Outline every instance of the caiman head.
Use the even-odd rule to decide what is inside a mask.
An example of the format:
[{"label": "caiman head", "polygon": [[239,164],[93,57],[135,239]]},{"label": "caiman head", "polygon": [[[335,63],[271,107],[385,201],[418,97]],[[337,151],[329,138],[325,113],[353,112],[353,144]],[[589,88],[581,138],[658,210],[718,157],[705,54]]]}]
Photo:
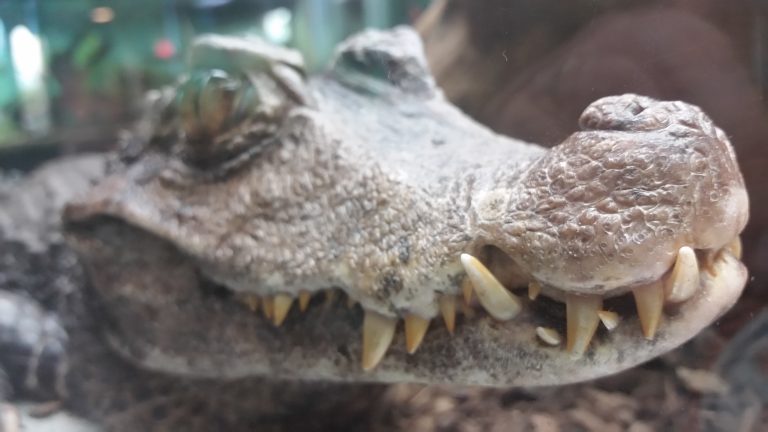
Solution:
[{"label": "caiman head", "polygon": [[681,102],[661,102],[633,94],[604,98],[587,107],[580,120],[581,129],[552,150],[499,136],[470,120],[445,100],[429,74],[417,35],[400,27],[390,32],[368,31],[342,44],[328,73],[315,78],[306,77],[299,54],[261,42],[210,36],[200,38],[192,48],[189,73],[176,86],[149,94],[146,114],[123,142],[122,154],[103,181],[65,210],[65,227],[90,276],[93,303],[104,318],[104,332],[114,349],[145,367],[175,373],[228,378],[262,375],[286,378],[508,385],[550,385],[588,379],[620,371],[668,351],[694,336],[735,303],[746,281],[738,237],[747,220],[748,204],[743,181],[727,137],[698,108]]}]

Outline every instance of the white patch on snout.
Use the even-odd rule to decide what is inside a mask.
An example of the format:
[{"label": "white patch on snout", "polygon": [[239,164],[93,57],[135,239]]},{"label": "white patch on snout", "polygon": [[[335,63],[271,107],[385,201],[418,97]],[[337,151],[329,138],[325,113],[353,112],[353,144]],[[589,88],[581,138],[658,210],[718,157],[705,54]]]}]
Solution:
[{"label": "white patch on snout", "polygon": [[511,189],[503,188],[480,192],[474,206],[480,220],[497,220],[502,218],[508,207],[509,200],[512,195]]},{"label": "white patch on snout", "polygon": [[706,223],[700,226],[701,232],[693,232],[696,236],[694,240],[698,248],[707,249],[719,249],[734,239],[743,229],[746,225],[749,213],[749,202],[746,190],[742,187],[734,187],[729,189],[721,208],[719,217],[712,223]]}]

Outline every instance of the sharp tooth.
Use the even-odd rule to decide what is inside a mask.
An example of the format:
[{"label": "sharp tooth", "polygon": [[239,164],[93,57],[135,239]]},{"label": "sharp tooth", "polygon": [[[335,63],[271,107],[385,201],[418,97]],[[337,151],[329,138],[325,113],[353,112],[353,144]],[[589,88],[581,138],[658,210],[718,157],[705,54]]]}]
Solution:
[{"label": "sharp tooth", "polygon": [[456,297],[452,295],[447,295],[447,294],[440,297],[439,302],[439,307],[446,327],[451,336],[454,332],[455,327],[456,309]]},{"label": "sharp tooth", "polygon": [[534,280],[529,283],[528,288],[528,296],[530,300],[535,300],[539,295],[541,291],[541,285],[536,281]]},{"label": "sharp tooth", "polygon": [[418,348],[422,342],[431,321],[415,315],[408,315],[405,319],[405,324],[406,346],[408,354],[413,354]]},{"label": "sharp tooth", "polygon": [[601,321],[608,331],[612,331],[618,326],[620,319],[619,315],[615,312],[603,310],[596,312]]},{"label": "sharp tooth", "polygon": [[299,294],[298,302],[299,304],[299,308],[301,312],[305,312],[307,310],[311,297],[310,293],[305,291],[301,291]]},{"label": "sharp tooth", "polygon": [[270,296],[265,296],[262,300],[261,307],[262,305],[262,311],[264,315],[267,319],[272,320],[274,313],[274,299]]},{"label": "sharp tooth", "polygon": [[699,271],[698,262],[694,251],[690,247],[684,246],[679,249],[671,274],[665,279],[665,289],[667,300],[671,302],[681,302],[687,300],[693,296],[699,287]]},{"label": "sharp tooth", "polygon": [[254,312],[258,310],[259,304],[259,297],[255,295],[246,295],[244,299],[245,304],[249,307],[250,310]]},{"label": "sharp tooth", "polygon": [[567,331],[567,344],[566,349],[579,357],[587,350],[599,323],[598,311],[602,308],[602,297],[587,295],[582,296],[571,294],[567,294],[566,299]]},{"label": "sharp tooth", "polygon": [[726,247],[737,260],[740,260],[742,256],[742,244],[740,239],[741,238],[737,236],[733,241],[726,246]]},{"label": "sharp tooth", "polygon": [[371,311],[366,311],[363,324],[363,341],[362,368],[366,371],[373,369],[381,361],[392,341],[395,331],[397,320]]},{"label": "sharp tooth", "polygon": [[328,289],[324,291],[325,295],[325,299],[324,303],[325,307],[329,307],[330,306],[334,303],[336,299],[338,294],[336,290],[334,289]]},{"label": "sharp tooth", "polygon": [[707,273],[713,277],[717,277],[717,272],[715,268],[715,263],[720,251],[707,250],[703,255],[702,260],[702,267]]},{"label": "sharp tooth", "polygon": [[514,318],[521,310],[521,304],[518,298],[505,289],[501,284],[481,262],[469,254],[461,254],[461,261],[464,268],[471,281],[480,303],[490,315],[499,320],[508,320]]},{"label": "sharp tooth", "polygon": [[536,332],[537,335],[542,341],[551,346],[558,346],[561,342],[561,337],[557,331],[551,328],[537,327]]},{"label": "sharp tooth", "polygon": [[277,294],[274,299],[274,319],[273,321],[275,326],[280,326],[284,321],[290,309],[293,302],[293,298],[287,295],[283,294]]},{"label": "sharp tooth", "polygon": [[635,288],[632,291],[634,296],[643,333],[645,338],[649,340],[653,339],[661,319],[664,300],[664,288],[663,284],[660,280],[650,284]]},{"label": "sharp tooth", "polygon": [[472,284],[469,279],[464,279],[462,283],[462,291],[464,303],[467,305],[471,305],[472,296],[473,292],[473,288]]}]

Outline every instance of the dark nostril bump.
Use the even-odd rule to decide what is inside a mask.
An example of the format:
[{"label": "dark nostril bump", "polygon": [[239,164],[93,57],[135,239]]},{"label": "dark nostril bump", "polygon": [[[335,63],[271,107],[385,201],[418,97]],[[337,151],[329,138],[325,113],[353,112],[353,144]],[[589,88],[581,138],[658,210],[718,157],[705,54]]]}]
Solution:
[{"label": "dark nostril bump", "polygon": [[629,108],[631,113],[636,116],[645,111],[646,107],[642,105],[637,101],[634,101],[630,106]]}]

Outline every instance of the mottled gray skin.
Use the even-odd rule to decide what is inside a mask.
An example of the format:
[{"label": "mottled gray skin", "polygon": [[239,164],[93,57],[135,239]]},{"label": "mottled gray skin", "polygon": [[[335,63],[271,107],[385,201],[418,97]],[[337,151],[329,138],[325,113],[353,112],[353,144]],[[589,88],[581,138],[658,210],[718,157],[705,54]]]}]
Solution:
[{"label": "mottled gray skin", "polygon": [[[243,431],[340,430],[361,429],[368,411],[387,387],[375,385],[296,381],[287,382],[261,377],[234,380],[204,379],[150,371],[130,363],[116,354],[105,342],[101,331],[105,325],[103,315],[73,250],[63,243],[60,216],[64,203],[83,193],[104,174],[107,155],[83,155],[54,160],[24,177],[9,177],[0,172],[0,410],[8,414],[7,400],[61,401],[64,410],[89,419],[104,431],[164,431],[206,432],[214,430]],[[21,426],[6,423],[13,419],[3,416],[0,424],[11,431]]]},{"label": "mottled gray skin", "polygon": [[716,273],[703,274],[698,294],[671,312],[654,341],[643,341],[637,320],[630,315],[615,332],[599,336],[586,356],[579,359],[536,341],[535,326],[563,327],[562,308],[552,301],[526,303],[520,316],[502,324],[482,315],[462,320],[454,338],[436,324],[415,356],[407,356],[398,337],[381,365],[369,374],[359,370],[361,312],[316,307],[276,329],[234,299],[245,294],[272,295],[339,287],[364,308],[391,317],[436,317],[438,296],[459,293],[463,273],[458,256],[465,252],[482,258],[508,288],[524,287],[532,279],[542,283],[545,295],[558,300],[566,293],[616,295],[665,275],[681,245],[715,253],[737,237],[746,223],[748,208],[743,182],[727,137],[695,106],[628,95],[600,99],[587,108],[579,121],[583,129],[552,150],[494,135],[446,102],[430,76],[416,35],[406,28],[388,32],[368,31],[343,43],[328,74],[308,80],[294,57],[284,53],[270,57],[262,46],[210,36],[197,43],[196,51],[221,53],[220,71],[212,71],[210,62],[193,61],[189,80],[159,95],[140,132],[130,141],[122,164],[64,213],[70,240],[81,255],[106,321],[105,332],[113,348],[143,367],[177,374],[234,379],[254,375],[331,380],[394,381],[497,385],[552,385],[611,374],[663,353],[693,336],[730,306],[742,290],[747,274],[738,259],[725,252],[713,265]]}]

